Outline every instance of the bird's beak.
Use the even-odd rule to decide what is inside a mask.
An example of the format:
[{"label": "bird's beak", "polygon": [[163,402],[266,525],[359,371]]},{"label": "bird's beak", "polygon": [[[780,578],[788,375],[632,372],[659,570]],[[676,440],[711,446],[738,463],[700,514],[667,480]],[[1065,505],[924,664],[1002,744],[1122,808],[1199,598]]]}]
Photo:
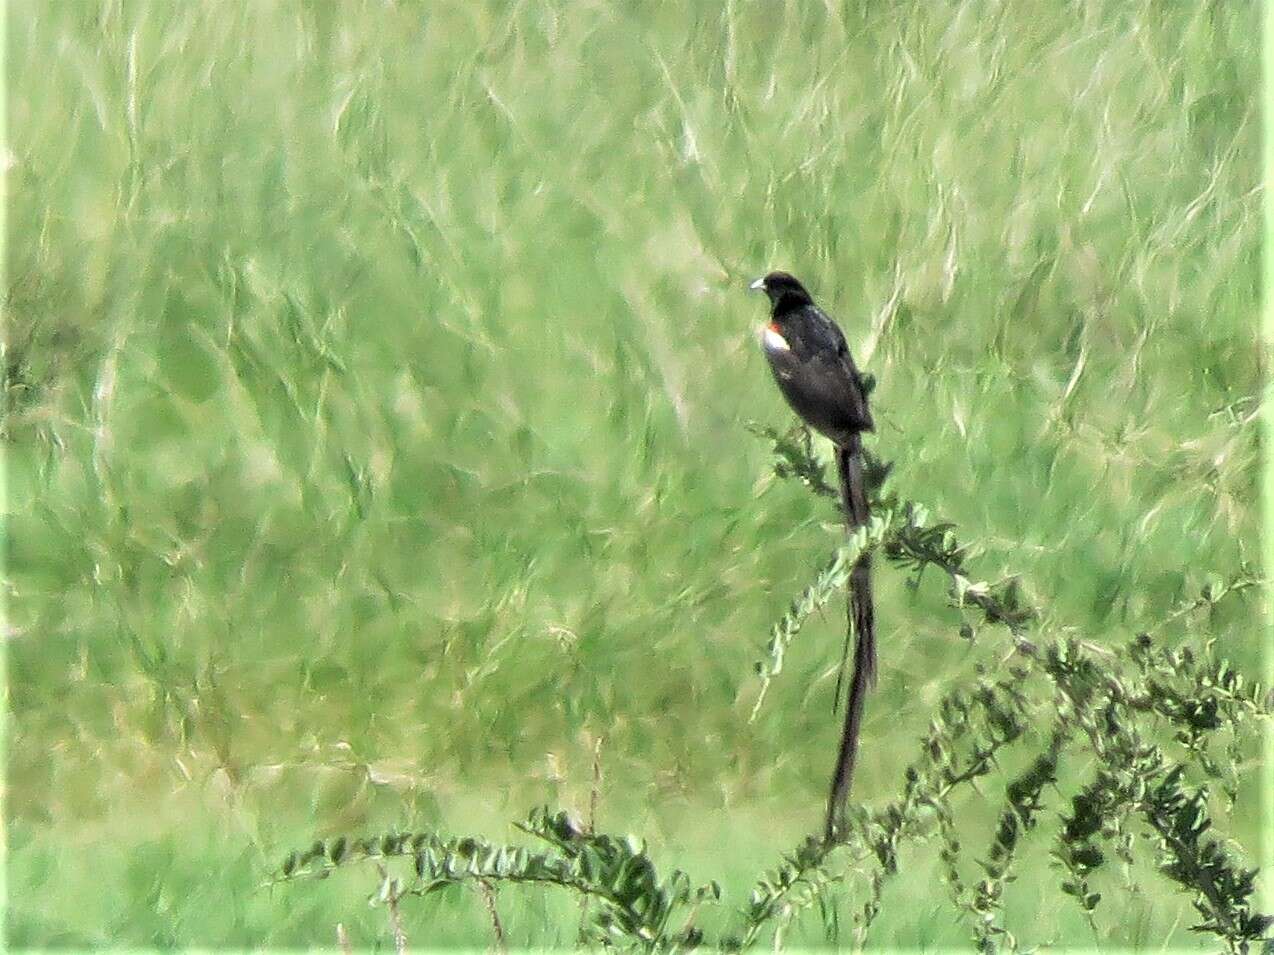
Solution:
[{"label": "bird's beak", "polygon": [[764,277],[754,280],[749,286],[749,290],[758,291],[756,290],[764,291],[765,287],[765,279]]}]

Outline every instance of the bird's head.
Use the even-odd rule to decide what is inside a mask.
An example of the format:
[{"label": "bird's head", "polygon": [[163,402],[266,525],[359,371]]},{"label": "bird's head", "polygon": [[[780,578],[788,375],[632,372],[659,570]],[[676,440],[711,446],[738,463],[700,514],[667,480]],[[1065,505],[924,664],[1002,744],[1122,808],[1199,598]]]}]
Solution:
[{"label": "bird's head", "polygon": [[812,304],[812,298],[800,282],[791,274],[781,271],[773,271],[750,284],[749,289],[762,291],[766,294],[775,308],[792,308]]}]

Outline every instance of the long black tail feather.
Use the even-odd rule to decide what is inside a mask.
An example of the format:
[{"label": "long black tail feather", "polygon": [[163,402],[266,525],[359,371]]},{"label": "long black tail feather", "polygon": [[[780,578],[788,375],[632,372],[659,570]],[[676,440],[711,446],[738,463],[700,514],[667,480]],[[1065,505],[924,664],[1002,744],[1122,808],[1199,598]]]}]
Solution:
[{"label": "long black tail feather", "polygon": [[[834,838],[844,813],[853,778],[865,698],[876,680],[875,624],[871,582],[871,559],[868,553],[858,559],[851,571],[849,582],[848,612],[851,634],[847,636],[844,657],[836,691],[836,701],[840,699],[845,666],[849,655],[849,639],[854,638],[853,667],[840,746],[829,796],[825,834],[828,841]],[[869,515],[860,440],[856,435],[851,445],[837,448],[836,454],[842,501],[848,529],[852,530],[867,523]]]}]

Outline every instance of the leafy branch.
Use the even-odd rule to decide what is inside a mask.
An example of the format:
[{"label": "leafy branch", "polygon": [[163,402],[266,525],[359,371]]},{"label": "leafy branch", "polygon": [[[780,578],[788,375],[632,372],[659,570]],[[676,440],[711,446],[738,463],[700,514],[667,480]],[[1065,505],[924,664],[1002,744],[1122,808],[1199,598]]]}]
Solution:
[{"label": "leafy branch", "polygon": [[[774,628],[767,649],[768,658],[755,664],[763,683],[750,718],[755,719],[773,678],[782,671],[785,653],[807,617],[837,595],[854,560],[863,553],[880,549],[891,562],[910,570],[917,584],[926,567],[936,567],[949,577],[951,603],[957,607],[976,607],[988,623],[1004,624],[1025,650],[1033,649],[1020,637],[1037,612],[1025,602],[1016,577],[994,583],[977,579],[966,563],[970,549],[959,542],[952,523],[932,520],[926,506],[902,498],[890,485],[890,467],[865,450],[865,474],[871,518],[866,528],[861,528],[835,552]],[[774,473],[781,478],[798,480],[817,495],[839,500],[838,491],[827,481],[825,465],[815,456],[808,431],[801,426],[783,434],[772,428],[753,425],[751,430],[771,443]]]},{"label": "leafy branch", "polygon": [[[784,923],[817,903],[824,892],[841,879],[828,868],[834,852],[843,848],[852,858],[875,858],[879,869],[871,877],[871,894],[864,905],[860,923],[864,932],[877,915],[885,882],[897,872],[898,851],[905,840],[923,834],[932,820],[949,814],[950,793],[993,771],[997,754],[1022,736],[1026,725],[1022,717],[1027,700],[1008,683],[983,680],[972,691],[955,688],[940,701],[917,760],[905,771],[902,797],[872,813],[860,808],[837,842],[809,838],[783,859],[782,864],[759,880],[744,911],[744,928],[737,944],[742,948],[754,943],[766,926],[777,919]],[[969,746],[961,748],[961,741],[972,734]]]},{"label": "leafy branch", "polygon": [[445,838],[433,833],[395,833],[372,839],[351,840],[343,836],[289,854],[271,883],[291,881],[304,877],[325,878],[337,869],[362,862],[410,857],[415,877],[406,883],[383,873],[379,899],[429,895],[447,887],[467,883],[485,886],[500,883],[555,885],[597,899],[601,903],[591,914],[591,941],[603,944],[625,942],[650,951],[666,951],[697,944],[702,934],[688,923],[675,932],[670,931],[671,916],[681,907],[719,898],[720,888],[714,883],[694,888],[686,874],[678,869],[662,880],[640,841],[630,837],[622,839],[583,831],[572,822],[568,814],[543,808],[534,811],[516,827],[552,845],[553,851],[537,852],[518,846],[493,844],[478,837]]},{"label": "leafy branch", "polygon": [[[1098,671],[1073,641],[1052,646],[1044,664],[1068,699],[1075,723],[1083,730],[1100,762],[1096,778],[1074,802],[1075,811],[1061,835],[1063,845],[1056,854],[1079,878],[1063,885],[1063,891],[1076,896],[1090,913],[1101,897],[1087,891],[1086,876],[1105,861],[1094,840],[1099,836],[1110,838],[1119,820],[1134,813],[1140,815],[1157,839],[1160,871],[1192,895],[1194,905],[1204,920],[1191,929],[1219,935],[1232,951],[1246,952],[1251,942],[1262,941],[1274,918],[1251,910],[1256,870],[1242,868],[1219,840],[1204,836],[1213,826],[1206,789],[1186,784],[1186,765],[1168,758],[1161,747],[1146,740],[1135,719],[1140,710],[1128,704],[1143,699],[1118,676]],[[1144,635],[1132,644],[1142,654],[1149,650]],[[1268,717],[1268,708],[1256,711]]]},{"label": "leafy branch", "polygon": [[854,564],[863,552],[879,545],[884,536],[884,525],[876,520],[858,529],[848,538],[846,543],[837,549],[830,560],[817,574],[814,580],[791,605],[786,613],[772,628],[771,640],[767,646],[768,659],[756,663],[756,671],[763,681],[748,721],[754,721],[759,713],[773,679],[782,672],[786,650],[800,630],[807,618],[842,593]]},{"label": "leafy branch", "polygon": [[[997,749],[1020,736],[1018,721],[1051,701],[1026,702],[1019,689],[1030,674],[1044,673],[1056,693],[1056,725],[1046,749],[1007,787],[1005,807],[980,880],[967,906],[975,917],[975,941],[986,950],[1004,933],[994,919],[1021,832],[1035,824],[1043,788],[1054,781],[1058,759],[1078,726],[1100,763],[1097,777],[1072,799],[1072,814],[1064,820],[1053,855],[1069,873],[1062,890],[1077,898],[1089,919],[1102,897],[1089,886],[1088,875],[1105,861],[1097,839],[1119,838],[1127,846],[1126,821],[1135,812],[1158,836],[1162,872],[1192,894],[1204,921],[1193,928],[1218,934],[1235,951],[1262,937],[1272,920],[1249,909],[1256,872],[1238,867],[1218,841],[1201,838],[1212,825],[1204,790],[1184,788],[1185,765],[1169,761],[1158,747],[1143,742],[1137,724],[1149,715],[1174,724],[1187,760],[1225,783],[1232,803],[1237,796],[1237,734],[1227,769],[1211,760],[1206,743],[1210,734],[1226,725],[1236,729],[1246,718],[1271,716],[1271,696],[1213,656],[1211,640],[1201,649],[1156,647],[1149,633],[1109,652],[1067,636],[1038,647],[1022,636],[1039,611],[1025,604],[1015,578],[995,584],[975,580],[965,564],[970,548],[960,543],[950,523],[931,520],[927,510],[887,487],[889,468],[872,459],[867,470],[875,533],[867,545],[880,547],[888,558],[920,575],[931,564],[949,575],[953,604],[978,607],[987,622],[1005,626],[1021,654],[1015,684],[997,683],[1004,696],[979,684],[998,732],[975,746],[968,768],[935,787],[931,767],[909,768],[903,798],[879,814],[859,813],[860,830],[844,838],[852,842],[874,826],[879,829],[872,843],[880,864],[862,919],[867,927],[878,909],[882,880],[894,871],[898,842],[920,829],[916,805],[929,805],[938,817],[948,881],[957,899],[966,892],[955,864],[959,850],[946,797],[950,787],[983,774]],[[785,434],[759,429],[773,446],[776,475],[798,479],[818,495],[835,496],[802,428]],[[1196,600],[1172,613],[1170,621],[1260,583],[1246,566],[1232,581],[1211,580]],[[936,720],[925,746],[930,753],[947,748],[967,727],[967,714],[954,721]],[[787,639],[770,643],[770,666],[758,666],[767,688],[796,630],[776,628]],[[943,700],[945,710],[959,709],[959,691]],[[752,907],[749,926],[774,909]],[[821,575],[811,589],[827,600]],[[822,877],[807,882],[823,887],[833,880]]]},{"label": "leafy branch", "polygon": [[[772,929],[776,948],[791,922],[815,906],[827,911],[834,892],[862,893],[856,922],[859,945],[881,911],[884,888],[897,871],[904,845],[938,834],[940,858],[953,901],[972,919],[972,940],[984,952],[1018,945],[1000,918],[1025,834],[1041,824],[1049,791],[1062,787],[1057,769],[1069,750],[1081,748],[1094,773],[1063,802],[1050,854],[1063,872],[1060,890],[1075,899],[1091,924],[1102,898],[1091,879],[1106,863],[1108,845],[1128,864],[1138,840],[1153,844],[1158,871],[1189,895],[1201,919],[1192,929],[1214,935],[1237,953],[1266,938],[1274,919],[1252,909],[1256,870],[1245,867],[1215,830],[1207,787],[1190,782],[1191,770],[1220,783],[1233,805],[1240,775],[1241,727],[1274,714],[1271,694],[1216,657],[1213,640],[1163,647],[1151,635],[1164,625],[1261,583],[1246,567],[1231,581],[1215,580],[1157,627],[1118,646],[1097,646],[1066,633],[1023,636],[1042,615],[1024,602],[1015,578],[993,584],[977,580],[966,565],[972,549],[959,541],[953,527],[888,487],[889,468],[869,457],[866,470],[874,518],[839,547],[772,630],[754,717],[806,618],[840,592],[856,559],[874,549],[918,576],[932,564],[949,577],[953,605],[979,609],[986,621],[1004,626],[1016,651],[1012,665],[953,688],[938,702],[916,759],[904,771],[899,795],[880,808],[856,807],[835,840],[807,837],[756,881],[737,927],[715,940],[720,951],[746,950]],[[502,884],[557,886],[597,902],[588,911],[581,941],[661,952],[681,951],[707,943],[695,921],[701,906],[721,900],[716,882],[694,888],[684,871],[661,876],[640,840],[583,830],[568,814],[543,808],[516,826],[548,847],[538,851],[472,837],[449,838],[433,833],[391,834],[375,839],[321,841],[288,856],[272,881],[322,878],[354,863],[375,862],[381,879],[375,898],[392,905],[405,896],[425,896],[455,884],[482,890],[498,937],[503,934],[493,908],[493,887]],[[980,865],[984,875],[970,886],[960,874],[955,795],[995,772],[1012,747],[1019,767],[1007,782],[997,824]],[[823,496],[836,497],[805,433],[758,429],[775,447],[775,472]],[[1228,762],[1217,761],[1211,743],[1228,730]],[[394,876],[384,862],[411,859],[411,876]],[[867,878],[865,889],[848,889],[850,873]]]}]

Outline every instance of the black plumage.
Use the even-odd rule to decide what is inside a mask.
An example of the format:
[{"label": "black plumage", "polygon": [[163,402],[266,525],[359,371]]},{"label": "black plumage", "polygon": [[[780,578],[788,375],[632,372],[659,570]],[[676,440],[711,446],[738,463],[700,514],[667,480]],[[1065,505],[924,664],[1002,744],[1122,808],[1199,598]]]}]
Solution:
[{"label": "black plumage", "polygon": [[[766,292],[772,304],[771,321],[763,331],[763,347],[776,381],[786,400],[807,425],[830,439],[835,446],[842,505],[849,531],[866,524],[869,514],[863,471],[861,434],[875,430],[864,385],[840,328],[816,305],[802,284],[787,272],[772,272],[752,286]],[[875,630],[870,555],[862,555],[851,570],[849,585],[849,616],[854,636],[854,663],[842,735],[827,809],[826,838],[835,839],[852,782],[866,692],[875,683],[876,665]],[[838,678],[835,699],[840,700],[841,682]]]}]

